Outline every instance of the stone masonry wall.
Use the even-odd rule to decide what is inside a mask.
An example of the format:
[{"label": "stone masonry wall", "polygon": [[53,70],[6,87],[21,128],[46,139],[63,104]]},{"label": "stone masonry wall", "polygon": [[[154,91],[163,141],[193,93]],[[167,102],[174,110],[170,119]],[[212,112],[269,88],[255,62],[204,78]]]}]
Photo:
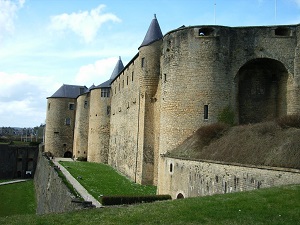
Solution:
[{"label": "stone masonry wall", "polygon": [[108,161],[108,155],[109,143],[110,135],[109,137],[110,129],[110,97],[101,97],[101,88],[91,89],[90,103],[92,107],[90,107],[89,120],[89,126],[88,149],[88,158],[87,156],[88,161],[92,162],[107,163]]},{"label": "stone masonry wall", "polygon": [[87,158],[88,150],[88,142],[89,122],[89,115],[90,97],[90,93],[86,93],[88,94],[80,95],[77,99],[76,118],[74,132],[74,139],[73,154],[76,158],[80,157]]},{"label": "stone masonry wall", "polygon": [[241,165],[237,165],[223,164],[214,162],[194,161],[181,159],[169,158],[162,158],[163,164],[163,173],[161,175],[163,179],[162,185],[158,186],[158,194],[170,194],[174,200],[180,193],[185,197],[192,197],[235,192],[247,191],[262,188],[292,184],[300,184],[300,170],[279,168],[261,167],[263,168],[253,167],[249,167]]},{"label": "stone masonry wall", "polygon": [[[50,152],[57,157],[63,157],[66,152],[73,152],[73,139],[74,131],[75,119],[76,99],[66,98],[48,98],[47,114],[46,119],[45,142],[45,151]],[[74,109],[70,111],[69,106],[70,104],[74,104]],[[66,122],[67,119],[70,119],[70,123],[69,126]]]},{"label": "stone masonry wall", "polygon": [[41,151],[39,154],[37,167],[34,179],[36,197],[37,203],[36,214],[59,213],[73,211],[78,209],[82,209],[83,207],[77,203],[73,203],[72,201],[75,197],[71,194],[69,190],[65,185],[54,169],[49,163],[49,160],[43,156],[42,157]]},{"label": "stone masonry wall", "polygon": [[141,65],[140,58],[135,57],[131,62],[131,64],[127,66],[119,76],[111,85],[111,90],[112,94],[111,101],[110,139],[109,156],[108,164],[112,166],[135,182],[141,183],[142,171],[142,157],[143,135],[140,121],[144,117],[143,108],[144,95],[140,91],[140,82],[138,69]]},{"label": "stone masonry wall", "polygon": [[[246,88],[240,86],[240,69],[249,62],[255,62],[254,65],[263,64],[258,74],[273,73],[278,77],[278,94],[271,94],[257,108],[244,107],[243,116],[251,112],[253,117],[261,120],[276,115],[280,116],[293,113],[299,113],[299,79],[294,79],[300,75],[294,73],[294,57],[297,40],[294,26],[285,26],[283,32],[281,27],[244,27],[236,28],[213,26],[204,27],[196,26],[181,28],[170,32],[165,35],[163,40],[161,62],[161,79],[159,88],[161,92],[160,103],[160,132],[159,153],[163,154],[175,148],[200,127],[218,121],[218,116],[224,108],[229,106],[234,112],[236,124],[240,121],[240,104],[244,102],[247,106],[246,97],[239,98],[239,88]],[[159,163],[158,169],[159,177],[163,177],[160,170],[163,165]],[[165,185],[158,180],[158,186]],[[207,109],[207,119],[204,113]],[[248,96],[244,91],[243,96]]]}]

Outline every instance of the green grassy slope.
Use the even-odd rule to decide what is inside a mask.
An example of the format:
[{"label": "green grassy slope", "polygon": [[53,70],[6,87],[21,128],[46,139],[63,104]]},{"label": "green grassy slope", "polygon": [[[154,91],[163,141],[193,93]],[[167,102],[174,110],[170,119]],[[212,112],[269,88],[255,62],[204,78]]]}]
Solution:
[{"label": "green grassy slope", "polygon": [[212,225],[221,224],[231,225],[238,224],[256,225],[263,224],[292,224],[290,225],[300,224],[300,185],[290,186],[256,190],[256,191],[209,196],[203,197],[161,202],[124,207],[113,207],[79,211],[70,213],[45,215],[46,216],[26,215],[20,215],[8,217],[0,217],[0,224],[20,224],[24,225],[29,224],[41,224],[45,225],[64,224],[121,224],[123,225],[130,224],[208,224]]},{"label": "green grassy slope", "polygon": [[[13,215],[20,214],[35,214],[36,204],[35,200],[34,187],[33,180],[29,180],[29,181],[18,183],[6,185],[0,185],[0,217]],[[0,224],[4,224],[2,223],[0,222]]]},{"label": "green grassy slope", "polygon": [[120,174],[110,166],[104,164],[87,162],[60,162],[73,176],[75,178],[81,177],[81,179],[77,179],[89,192],[92,195],[98,200],[99,195],[150,195],[156,193],[156,186],[148,186],[136,184]]}]

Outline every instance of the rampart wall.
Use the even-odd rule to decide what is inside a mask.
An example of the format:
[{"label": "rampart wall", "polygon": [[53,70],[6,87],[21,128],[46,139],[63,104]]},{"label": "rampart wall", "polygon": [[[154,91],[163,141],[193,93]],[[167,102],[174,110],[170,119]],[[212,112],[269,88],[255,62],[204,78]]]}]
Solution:
[{"label": "rampart wall", "polygon": [[65,185],[54,169],[49,163],[49,161],[46,157],[42,156],[41,151],[39,154],[37,167],[34,179],[36,199],[37,201],[37,207],[36,212],[37,214],[58,213],[73,211],[78,209],[82,209],[84,207],[77,203],[71,202],[75,197],[71,194],[69,190]]},{"label": "rampart wall", "polygon": [[216,162],[200,161],[196,161],[181,159],[162,157],[163,164],[162,173],[160,174],[164,185],[158,187],[158,194],[170,194],[173,198],[177,198],[180,193],[185,197],[192,197],[235,192],[248,191],[263,188],[300,183],[300,170],[279,168],[263,167],[253,167],[241,165],[236,165],[224,164]]}]

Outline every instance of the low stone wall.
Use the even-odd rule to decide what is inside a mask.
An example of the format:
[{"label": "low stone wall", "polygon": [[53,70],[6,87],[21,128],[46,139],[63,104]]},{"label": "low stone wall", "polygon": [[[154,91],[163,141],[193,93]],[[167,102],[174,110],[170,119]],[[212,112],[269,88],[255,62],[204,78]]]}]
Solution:
[{"label": "low stone wall", "polygon": [[222,164],[221,162],[195,161],[174,158],[162,157],[163,168],[162,169],[163,174],[160,174],[163,178],[158,191],[159,194],[170,194],[173,199],[183,197],[192,197],[219,194],[252,190],[262,188],[292,184],[300,184],[300,170],[292,169],[268,167],[255,167],[236,164]]},{"label": "low stone wall", "polygon": [[58,175],[54,168],[49,164],[49,160],[44,156],[42,156],[41,150],[39,153],[37,166],[35,175],[34,179],[37,205],[36,214],[58,213],[72,211],[81,209],[85,206],[79,203],[72,202],[72,200],[75,200],[75,196],[72,195],[69,190]]}]

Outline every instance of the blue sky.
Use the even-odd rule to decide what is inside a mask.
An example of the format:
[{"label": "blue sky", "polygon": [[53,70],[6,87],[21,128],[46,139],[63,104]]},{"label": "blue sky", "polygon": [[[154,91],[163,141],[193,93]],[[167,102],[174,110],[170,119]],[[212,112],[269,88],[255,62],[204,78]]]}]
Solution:
[{"label": "blue sky", "polygon": [[253,26],[283,24],[300,24],[300,0],[150,0],[109,0],[105,1],[97,0],[0,0],[0,80],[1,84],[0,99],[0,126],[32,127],[45,122],[46,110],[46,97],[50,96],[63,84],[77,84],[89,86],[93,84],[97,85],[108,80],[120,55],[125,66],[138,51],[138,47],[142,42],[155,12],[163,34],[184,25],[209,25],[238,26]]}]

